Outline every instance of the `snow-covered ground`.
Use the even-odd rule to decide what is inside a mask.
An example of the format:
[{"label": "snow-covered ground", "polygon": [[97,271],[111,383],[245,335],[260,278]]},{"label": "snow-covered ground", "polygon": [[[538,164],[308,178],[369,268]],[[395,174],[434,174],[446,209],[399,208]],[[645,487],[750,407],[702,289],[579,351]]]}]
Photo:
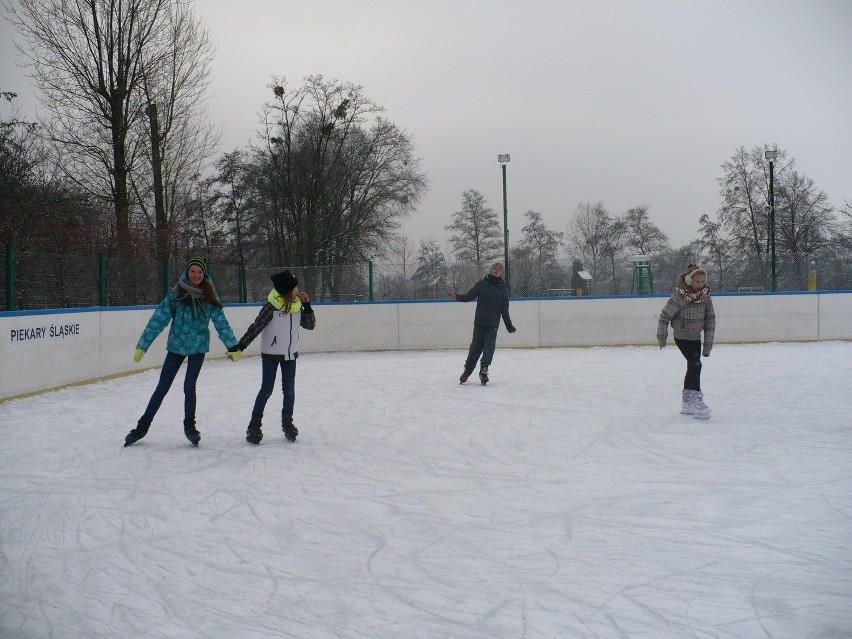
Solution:
[{"label": "snow-covered ground", "polygon": [[849,409],[852,343],[718,345],[704,365],[703,386],[714,418],[703,422],[677,414],[684,362],[676,347],[497,350],[489,386],[457,382],[464,356],[462,351],[329,354],[306,354],[299,360],[296,404],[297,444],[286,443],[280,431],[280,386],[269,401],[263,445],[251,446],[243,437],[260,376],[260,359],[206,362],[199,381],[199,449],[182,437],[182,371],[146,438],[128,449],[121,446],[155,387],[158,370],[0,404],[0,636],[7,638],[483,638],[723,638],[822,639],[852,637],[852,426]]}]

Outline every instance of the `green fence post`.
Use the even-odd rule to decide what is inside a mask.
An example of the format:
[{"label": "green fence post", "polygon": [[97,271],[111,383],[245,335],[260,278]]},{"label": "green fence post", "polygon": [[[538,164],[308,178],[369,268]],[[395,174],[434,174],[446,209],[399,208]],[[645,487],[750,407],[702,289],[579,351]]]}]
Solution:
[{"label": "green fence post", "polygon": [[14,310],[14,250],[12,244],[8,244],[6,247],[6,306],[6,310],[10,311]]},{"label": "green fence post", "polygon": [[368,275],[369,287],[368,298],[370,302],[374,301],[373,278],[373,264],[372,260],[368,260]]},{"label": "green fence post", "polygon": [[239,266],[237,275],[238,291],[238,301],[241,303],[246,303],[247,297],[245,278],[245,269],[243,266]]},{"label": "green fence post", "polygon": [[99,297],[99,306],[106,306],[106,270],[105,253],[99,251],[98,256],[98,275]]}]

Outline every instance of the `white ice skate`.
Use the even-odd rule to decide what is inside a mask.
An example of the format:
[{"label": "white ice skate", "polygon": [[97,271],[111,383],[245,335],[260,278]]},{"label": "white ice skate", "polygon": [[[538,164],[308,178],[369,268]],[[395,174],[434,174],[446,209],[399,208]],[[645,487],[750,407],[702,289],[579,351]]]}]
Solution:
[{"label": "white ice skate", "polygon": [[711,415],[711,409],[703,402],[703,393],[699,391],[693,391],[693,395],[692,397],[693,401],[692,405],[693,411],[693,419],[710,419]]},{"label": "white ice skate", "polygon": [[686,389],[682,389],[682,402],[681,407],[680,414],[687,415],[695,415],[695,410],[693,404],[692,396],[694,391]]}]

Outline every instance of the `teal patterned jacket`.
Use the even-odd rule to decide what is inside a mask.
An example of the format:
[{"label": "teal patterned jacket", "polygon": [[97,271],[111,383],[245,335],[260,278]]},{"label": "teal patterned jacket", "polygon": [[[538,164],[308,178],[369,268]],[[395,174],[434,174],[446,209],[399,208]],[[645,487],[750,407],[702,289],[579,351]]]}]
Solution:
[{"label": "teal patterned jacket", "polygon": [[[146,351],[161,332],[171,322],[167,344],[167,351],[186,356],[208,352],[210,343],[209,322],[212,320],[221,341],[229,348],[239,344],[222,309],[204,302],[197,302],[195,308],[178,300],[173,288],[160,303],[150,319],[139,340],[136,347]],[[185,272],[180,279],[187,283]],[[209,276],[205,275],[205,280],[210,281]]]}]

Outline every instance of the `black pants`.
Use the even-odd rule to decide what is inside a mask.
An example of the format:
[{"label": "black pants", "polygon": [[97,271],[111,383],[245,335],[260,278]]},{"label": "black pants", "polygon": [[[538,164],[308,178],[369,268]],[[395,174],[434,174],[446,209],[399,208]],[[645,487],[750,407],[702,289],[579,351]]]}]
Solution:
[{"label": "black pants", "polygon": [[686,340],[675,338],[675,343],[686,360],[687,364],[686,375],[685,373],[683,388],[688,390],[701,391],[700,378],[702,365],[701,360],[701,352],[702,346],[700,340]]},{"label": "black pants", "polygon": [[481,364],[484,367],[488,367],[491,363],[496,346],[497,327],[491,327],[474,325],[473,335],[464,369],[468,373],[472,372],[475,367],[477,359],[482,355]]}]

